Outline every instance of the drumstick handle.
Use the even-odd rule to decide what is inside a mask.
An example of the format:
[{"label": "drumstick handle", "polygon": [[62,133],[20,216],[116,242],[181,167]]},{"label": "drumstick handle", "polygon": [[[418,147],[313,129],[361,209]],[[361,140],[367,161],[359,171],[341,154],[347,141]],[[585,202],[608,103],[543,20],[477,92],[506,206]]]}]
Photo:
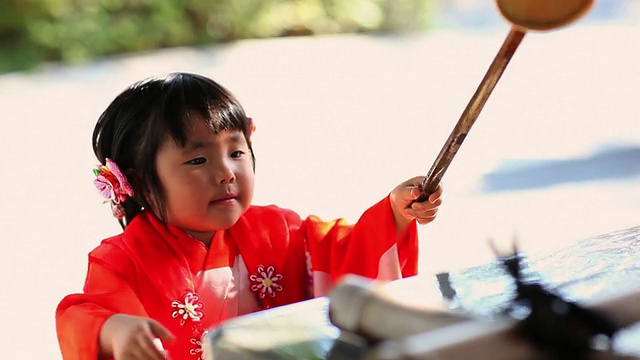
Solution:
[{"label": "drumstick handle", "polygon": [[444,174],[475,121],[478,117],[486,102],[524,36],[526,31],[516,26],[512,26],[510,31],[486,73],[480,84],[468,104],[428,173],[420,185],[422,192],[419,198],[414,201],[421,202],[427,200],[429,195],[435,191]]}]

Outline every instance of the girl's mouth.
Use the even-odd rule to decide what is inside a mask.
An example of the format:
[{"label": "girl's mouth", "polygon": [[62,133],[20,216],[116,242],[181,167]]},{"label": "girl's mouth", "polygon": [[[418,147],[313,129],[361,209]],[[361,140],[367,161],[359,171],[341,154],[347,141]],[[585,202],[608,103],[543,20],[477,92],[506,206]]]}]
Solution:
[{"label": "girl's mouth", "polygon": [[237,197],[236,196],[235,194],[229,194],[214,200],[210,203],[214,204],[218,204],[231,203],[235,201]]}]

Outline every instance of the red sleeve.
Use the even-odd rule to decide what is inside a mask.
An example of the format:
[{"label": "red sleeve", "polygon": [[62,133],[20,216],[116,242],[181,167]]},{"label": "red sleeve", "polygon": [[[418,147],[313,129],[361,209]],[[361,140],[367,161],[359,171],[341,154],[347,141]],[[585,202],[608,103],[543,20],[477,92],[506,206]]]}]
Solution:
[{"label": "red sleeve", "polygon": [[329,222],[325,222],[316,217],[308,217],[302,225],[312,258],[312,271],[328,273],[333,284],[342,276],[350,273],[372,278],[382,277],[389,280],[389,276],[380,274],[383,269],[392,267],[397,274],[396,278],[416,275],[418,266],[418,247],[416,223],[412,222],[404,233],[398,236],[389,197],[387,196],[364,213],[355,225],[348,224],[342,219]]},{"label": "red sleeve", "polygon": [[56,311],[56,328],[62,355],[65,360],[97,359],[99,352],[98,340],[101,328],[106,319],[116,313],[124,313],[132,315],[148,317],[145,311],[130,286],[117,274],[109,268],[103,265],[95,258],[90,258],[88,271],[83,293],[68,295],[59,304]]}]

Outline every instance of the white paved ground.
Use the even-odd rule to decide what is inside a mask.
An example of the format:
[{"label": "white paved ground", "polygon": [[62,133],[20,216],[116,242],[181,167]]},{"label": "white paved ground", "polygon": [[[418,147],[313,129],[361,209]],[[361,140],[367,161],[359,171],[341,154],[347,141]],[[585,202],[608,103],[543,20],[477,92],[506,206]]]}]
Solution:
[{"label": "white paved ground", "polygon": [[[276,203],[302,213],[355,220],[364,208],[386,195],[400,180],[426,173],[507,33],[506,29],[463,33],[439,32],[399,37],[344,36],[247,41],[202,50],[180,49],[100,62],[86,67],[66,67],[0,77],[0,169],[0,264],[0,308],[3,314],[0,327],[3,359],[60,359],[54,332],[54,309],[63,295],[81,289],[88,250],[119,229],[91,184],[94,161],[90,146],[91,131],[98,115],[125,86],[146,76],[175,71],[193,71],[211,76],[234,91],[258,125],[254,146],[258,157],[256,204]],[[640,143],[640,61],[640,27],[581,26],[545,34],[528,34],[444,179],[445,199],[437,223],[421,228],[422,246],[421,267],[424,273],[455,269],[488,261],[491,257],[485,239],[492,236],[503,242],[516,230],[526,251],[550,252],[585,237],[640,224],[640,178],[573,184],[534,191],[488,194],[476,192],[481,177],[506,158],[565,158],[586,156],[607,143]]]}]

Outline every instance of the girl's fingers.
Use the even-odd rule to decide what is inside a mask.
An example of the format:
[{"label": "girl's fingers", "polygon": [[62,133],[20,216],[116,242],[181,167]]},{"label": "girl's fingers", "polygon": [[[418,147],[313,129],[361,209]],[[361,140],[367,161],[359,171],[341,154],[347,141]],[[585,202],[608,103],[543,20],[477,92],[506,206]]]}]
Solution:
[{"label": "girl's fingers", "polygon": [[151,329],[151,323],[150,323],[145,332],[140,333],[138,339],[138,343],[145,356],[145,359],[156,360],[162,360],[166,359],[163,351],[159,349],[154,341],[156,338]]},{"label": "girl's fingers", "polygon": [[154,345],[159,351],[164,353],[165,351],[164,347],[162,343],[161,339],[157,338],[154,338],[153,341]]},{"label": "girl's fingers", "polygon": [[417,203],[413,203],[410,208],[410,209],[419,213],[420,212],[424,212],[436,209],[441,205],[442,201],[439,197],[433,203],[429,202]]},{"label": "girl's fingers", "polygon": [[140,344],[144,357],[141,359],[156,360],[166,360],[166,355],[165,357],[164,351],[160,351],[156,346],[153,341],[154,340],[146,339]]},{"label": "girl's fingers", "polygon": [[162,355],[161,359],[166,359],[166,353],[162,344],[162,340],[172,342],[175,338],[173,334],[172,334],[164,327],[159,323],[151,319],[148,324],[153,336],[152,342],[155,349]]},{"label": "girl's fingers", "polygon": [[425,178],[422,176],[417,176],[397,186],[391,193],[391,200],[394,213],[407,219],[414,219],[421,224],[432,222],[435,218],[438,208],[442,202],[440,198],[442,194],[442,186],[438,185],[435,191],[429,195],[429,199],[421,202],[414,201],[422,195],[421,183]]},{"label": "girl's fingers", "polygon": [[438,210],[437,208],[433,208],[426,210],[422,211],[418,211],[411,209],[407,209],[406,212],[407,217],[411,218],[415,218],[420,224],[420,221],[432,221],[436,217]]},{"label": "girl's fingers", "polygon": [[422,213],[417,213],[415,218],[418,223],[422,225],[432,222],[436,217],[437,213],[437,209],[435,209]]},{"label": "girl's fingers", "polygon": [[147,360],[151,359],[155,360],[155,358],[149,356],[143,347],[139,343],[138,345],[121,354],[114,357],[115,360]]},{"label": "girl's fingers", "polygon": [[429,223],[435,220],[435,217],[432,217],[428,218],[420,219],[416,218],[416,220],[420,225],[424,225]]},{"label": "girl's fingers", "polygon": [[420,196],[421,192],[419,187],[414,185],[407,185],[405,188],[408,190],[406,194],[407,195],[403,195],[404,200],[408,202],[410,202],[414,200]]},{"label": "girl's fingers", "polygon": [[411,201],[417,198],[421,195],[421,190],[420,185],[424,177],[418,176],[404,182],[398,186],[403,188],[401,197],[407,201]]},{"label": "girl's fingers", "polygon": [[433,203],[440,199],[443,190],[441,185],[438,185],[435,192],[429,195],[429,202]]},{"label": "girl's fingers", "polygon": [[174,339],[174,335],[170,333],[167,329],[157,322],[152,320],[149,321],[149,326],[152,333],[156,336],[163,340],[168,341],[173,341]]},{"label": "girl's fingers", "polygon": [[[422,178],[416,178],[412,180],[409,180],[407,185],[404,185],[408,192],[407,196],[405,199],[410,202],[416,199],[422,195],[422,189],[420,188],[419,181],[416,185],[415,181]],[[440,198],[442,194],[442,187],[440,184],[433,193],[429,195],[428,199],[418,204],[433,204],[437,202]]]}]

